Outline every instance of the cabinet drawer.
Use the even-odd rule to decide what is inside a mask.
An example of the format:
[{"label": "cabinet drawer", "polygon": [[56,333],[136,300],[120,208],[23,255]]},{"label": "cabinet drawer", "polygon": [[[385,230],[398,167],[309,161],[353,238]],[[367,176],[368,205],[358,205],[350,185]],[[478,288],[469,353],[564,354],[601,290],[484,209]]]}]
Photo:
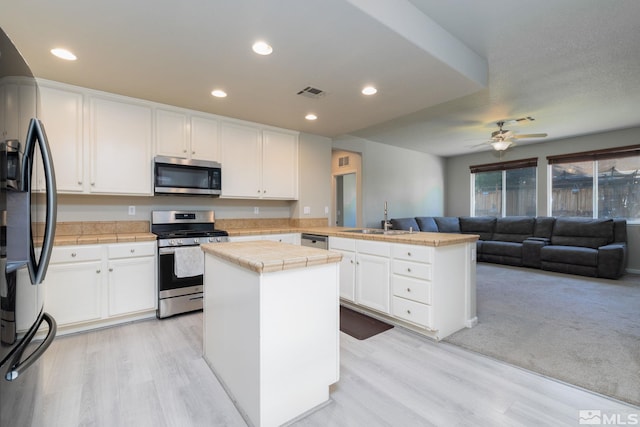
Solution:
[{"label": "cabinet drawer", "polygon": [[419,262],[433,263],[434,247],[415,245],[406,245],[396,244],[392,246],[392,255],[394,258]]},{"label": "cabinet drawer", "polygon": [[156,251],[156,246],[155,242],[140,242],[138,243],[125,243],[108,245],[108,255],[109,259],[125,258],[145,256],[153,256]]},{"label": "cabinet drawer", "polygon": [[379,242],[363,240],[357,240],[356,245],[358,253],[362,253],[380,256],[387,257],[387,259],[390,255],[390,244],[385,242]]},{"label": "cabinet drawer", "polygon": [[393,275],[393,294],[400,297],[422,303],[427,304],[431,304],[431,282],[419,280],[403,276]]},{"label": "cabinet drawer", "polygon": [[402,298],[395,296],[393,298],[393,315],[398,318],[427,328],[431,328],[432,322],[432,311],[431,306],[426,305]]},{"label": "cabinet drawer", "polygon": [[81,246],[58,246],[54,247],[51,256],[50,263],[54,264],[58,263],[77,262],[100,260],[102,251],[100,245],[83,245]]},{"label": "cabinet drawer", "polygon": [[354,239],[350,239],[337,237],[329,237],[329,249],[339,249],[348,251],[355,252],[356,248],[356,242]]},{"label": "cabinet drawer", "polygon": [[426,280],[432,280],[432,265],[428,264],[405,261],[394,259],[393,262],[392,270],[394,274],[402,275]]}]

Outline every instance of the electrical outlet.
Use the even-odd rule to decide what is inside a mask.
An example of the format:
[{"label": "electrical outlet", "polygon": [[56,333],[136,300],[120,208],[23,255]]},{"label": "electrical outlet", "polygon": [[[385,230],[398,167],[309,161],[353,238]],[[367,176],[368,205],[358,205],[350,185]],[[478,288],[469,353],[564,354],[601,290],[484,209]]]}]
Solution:
[{"label": "electrical outlet", "polygon": [[325,214],[329,214],[329,207],[327,206],[324,207],[324,212]]},{"label": "electrical outlet", "polygon": [[311,211],[310,207],[306,206],[303,209],[303,214],[308,215],[312,212]]},{"label": "electrical outlet", "polygon": [[257,215],[259,214],[259,207],[254,207],[254,214]]},{"label": "electrical outlet", "polygon": [[128,215],[130,215],[132,216],[136,214],[136,207],[134,206],[129,206],[128,209]]}]

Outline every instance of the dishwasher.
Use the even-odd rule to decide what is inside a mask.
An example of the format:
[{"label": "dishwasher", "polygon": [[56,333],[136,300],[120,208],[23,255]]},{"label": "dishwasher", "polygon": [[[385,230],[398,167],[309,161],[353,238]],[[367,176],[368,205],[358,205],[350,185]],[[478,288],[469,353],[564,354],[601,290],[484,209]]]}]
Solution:
[{"label": "dishwasher", "polygon": [[301,233],[301,246],[313,247],[321,249],[328,249],[328,236],[304,233]]}]

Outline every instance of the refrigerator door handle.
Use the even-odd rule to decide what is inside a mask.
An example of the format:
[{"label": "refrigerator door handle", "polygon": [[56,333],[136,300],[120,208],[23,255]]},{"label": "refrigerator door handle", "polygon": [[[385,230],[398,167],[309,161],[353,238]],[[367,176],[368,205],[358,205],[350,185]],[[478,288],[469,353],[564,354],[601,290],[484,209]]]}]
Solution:
[{"label": "refrigerator door handle", "polygon": [[[30,330],[29,335],[24,338],[22,342],[21,348],[14,357],[10,365],[10,368],[5,375],[5,379],[8,381],[12,381],[18,378],[20,374],[31,366],[34,362],[38,360],[41,356],[49,347],[55,337],[57,329],[57,325],[52,316],[45,312],[42,315],[37,325]],[[39,345],[26,359],[21,362],[20,361],[25,350],[34,337],[36,333],[43,321],[47,322],[49,329],[46,337]]]},{"label": "refrigerator door handle", "polygon": [[37,118],[32,118],[28,130],[23,160],[22,177],[22,190],[31,193],[32,189],[31,178],[35,147],[37,142],[41,155],[45,174],[46,188],[46,217],[44,235],[41,254],[38,261],[36,260],[34,248],[33,235],[31,232],[31,242],[30,259],[28,265],[32,283],[36,285],[43,281],[47,270],[53,246],[57,217],[57,191],[53,163],[51,153],[43,124]]}]

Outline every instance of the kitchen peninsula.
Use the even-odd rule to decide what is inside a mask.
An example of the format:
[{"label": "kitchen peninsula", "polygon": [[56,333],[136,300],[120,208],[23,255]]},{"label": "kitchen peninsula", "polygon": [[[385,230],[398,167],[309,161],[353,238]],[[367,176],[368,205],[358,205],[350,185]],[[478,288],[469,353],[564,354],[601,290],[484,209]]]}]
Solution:
[{"label": "kitchen peninsula", "polygon": [[245,419],[253,426],[273,426],[285,423],[329,401],[329,386],[339,380],[339,265],[341,253],[269,241],[252,241],[220,244],[204,244],[200,246],[205,253],[204,298],[204,358],[219,379]]}]

